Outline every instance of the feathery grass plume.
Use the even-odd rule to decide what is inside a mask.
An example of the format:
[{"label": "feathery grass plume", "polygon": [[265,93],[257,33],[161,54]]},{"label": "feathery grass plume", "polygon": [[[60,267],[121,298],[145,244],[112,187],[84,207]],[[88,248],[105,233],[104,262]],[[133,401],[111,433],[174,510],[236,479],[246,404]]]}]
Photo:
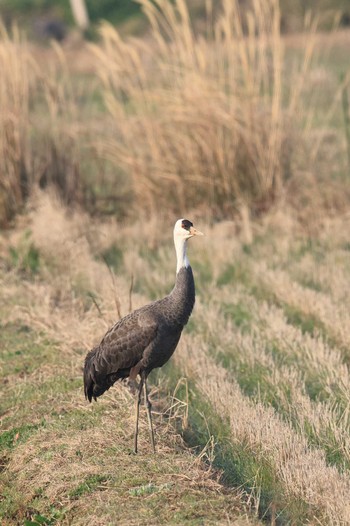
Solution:
[{"label": "feathery grass plume", "polygon": [[35,186],[45,187],[50,184],[56,188],[65,202],[82,202],[83,185],[82,180],[80,141],[82,134],[77,108],[76,99],[77,94],[71,84],[71,80],[63,50],[57,44],[53,44],[53,51],[50,60],[39,66],[26,39],[15,26],[9,32],[0,24],[0,170],[2,175],[0,179],[0,223],[6,224],[23,205]]},{"label": "feathery grass plume", "polygon": [[83,182],[81,161],[83,157],[81,150],[82,126],[78,108],[77,99],[78,95],[77,90],[73,86],[73,78],[68,69],[67,57],[59,43],[52,42],[53,55],[43,71],[37,64],[37,73],[40,80],[40,88],[48,112],[46,118],[37,118],[35,123],[40,133],[40,139],[44,146],[42,153],[44,161],[39,170],[39,182],[41,189],[51,185],[57,191],[64,203],[68,204],[75,203],[83,204]]},{"label": "feathery grass plume", "polygon": [[[162,207],[184,209],[189,206],[208,209],[220,216],[247,203],[257,212],[268,208],[281,193],[284,182],[289,175],[292,153],[291,119],[297,108],[300,89],[286,91],[290,100],[285,113],[282,100],[283,88],[284,47],[280,32],[280,13],[278,0],[258,0],[252,3],[250,10],[243,17],[238,2],[223,0],[221,13],[214,22],[210,15],[212,2],[207,2],[208,14],[205,34],[195,35],[185,0],[178,0],[174,2],[139,0],[152,28],[149,40],[142,44],[135,40],[123,40],[115,29],[106,23],[101,26],[102,45],[92,47],[98,62],[98,73],[105,86],[105,102],[115,121],[115,136],[103,145],[106,153],[116,165],[130,173],[137,201],[151,213]],[[310,59],[311,47],[300,71],[296,71],[297,78],[292,81],[301,87]],[[288,127],[284,122],[288,113]]]},{"label": "feathery grass plume", "polygon": [[6,224],[23,204],[28,195],[33,176],[32,169],[32,154],[30,144],[30,131],[29,110],[32,98],[32,94],[36,79],[28,47],[23,36],[15,25],[9,33],[1,22],[0,27],[0,163],[0,224]]}]

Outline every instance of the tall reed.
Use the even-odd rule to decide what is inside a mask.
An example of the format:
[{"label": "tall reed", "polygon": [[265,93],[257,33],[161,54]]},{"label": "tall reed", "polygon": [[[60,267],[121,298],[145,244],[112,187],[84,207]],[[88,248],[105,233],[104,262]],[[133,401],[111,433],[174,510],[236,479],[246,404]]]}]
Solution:
[{"label": "tall reed", "polygon": [[0,88],[0,223],[9,220],[18,208],[23,205],[24,201],[28,194],[32,179],[31,165],[32,161],[29,128],[30,130],[29,111],[33,86],[35,82],[35,74],[31,65],[31,58],[22,36],[15,26],[9,33],[2,24],[0,25],[0,69],[1,73]]},{"label": "tall reed", "polygon": [[[142,44],[135,40],[123,40],[113,27],[105,23],[101,28],[102,44],[92,46],[98,61],[98,73],[104,84],[106,104],[115,121],[115,135],[104,145],[106,153],[116,165],[131,173],[134,192],[141,208],[152,213],[161,206],[173,210],[196,208],[209,210],[217,216],[222,216],[245,204],[257,212],[267,209],[281,195],[285,180],[290,176],[293,153],[293,136],[290,115],[294,112],[298,102],[297,93],[290,89],[289,114],[283,107],[284,46],[280,30],[280,12],[278,0],[256,0],[249,11],[243,15],[237,1],[222,0],[221,13],[214,21],[212,1],[206,2],[207,13],[206,28],[200,35],[195,34],[185,0],[177,0],[173,3],[162,0],[139,0],[152,28],[150,38]],[[298,87],[305,72],[299,70],[297,82]]]}]

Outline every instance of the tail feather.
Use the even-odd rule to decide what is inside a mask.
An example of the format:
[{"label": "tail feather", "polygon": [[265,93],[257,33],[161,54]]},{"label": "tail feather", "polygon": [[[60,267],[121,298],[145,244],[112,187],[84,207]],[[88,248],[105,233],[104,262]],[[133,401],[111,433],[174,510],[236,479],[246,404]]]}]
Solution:
[{"label": "tail feather", "polygon": [[85,359],[84,370],[84,390],[85,396],[91,403],[93,396],[96,401],[96,396],[94,395],[95,377],[94,359],[96,352],[96,348],[88,353]]},{"label": "tail feather", "polygon": [[120,369],[116,372],[102,376],[96,374],[95,364],[94,363],[98,347],[96,347],[89,352],[85,358],[84,371],[84,389],[85,397],[91,402],[93,397],[96,402],[97,397],[101,396],[106,391],[119,379],[129,376],[130,368],[124,369]]}]

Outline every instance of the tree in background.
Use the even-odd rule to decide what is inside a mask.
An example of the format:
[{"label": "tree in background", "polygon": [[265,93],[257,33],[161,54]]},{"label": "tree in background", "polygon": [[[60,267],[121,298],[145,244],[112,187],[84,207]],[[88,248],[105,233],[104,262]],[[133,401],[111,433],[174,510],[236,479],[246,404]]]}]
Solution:
[{"label": "tree in background", "polygon": [[89,20],[88,13],[86,5],[85,0],[70,0],[71,7],[74,20],[76,24],[80,29],[85,30],[88,28],[89,24]]},{"label": "tree in background", "polygon": [[[9,27],[15,19],[21,26],[31,27],[35,19],[45,16],[49,16],[69,26],[74,22],[80,27],[87,27],[87,24],[93,25],[103,19],[107,20],[111,23],[117,25],[126,21],[140,14],[141,6],[134,0],[8,0],[0,0],[0,16]],[[350,24],[350,0],[299,0],[280,0],[282,32],[293,32],[300,31],[303,27],[303,22],[305,15],[308,10],[322,14],[320,27],[328,30],[330,26],[327,22],[327,11],[337,11],[340,15],[340,23],[345,26]],[[188,7],[194,18],[204,17],[206,0],[187,0]],[[243,11],[250,8],[253,0],[238,0]],[[212,0],[214,7],[220,4],[216,0]],[[333,20],[333,15],[329,18]]]}]

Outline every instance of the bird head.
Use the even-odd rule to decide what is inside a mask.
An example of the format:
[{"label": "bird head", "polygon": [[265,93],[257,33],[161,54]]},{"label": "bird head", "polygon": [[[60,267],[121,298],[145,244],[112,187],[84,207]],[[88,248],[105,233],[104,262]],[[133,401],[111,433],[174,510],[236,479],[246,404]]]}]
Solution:
[{"label": "bird head", "polygon": [[181,239],[186,240],[194,236],[198,235],[203,236],[204,234],[193,227],[193,223],[190,221],[186,219],[180,219],[175,223],[174,232],[174,238],[177,239]]}]

